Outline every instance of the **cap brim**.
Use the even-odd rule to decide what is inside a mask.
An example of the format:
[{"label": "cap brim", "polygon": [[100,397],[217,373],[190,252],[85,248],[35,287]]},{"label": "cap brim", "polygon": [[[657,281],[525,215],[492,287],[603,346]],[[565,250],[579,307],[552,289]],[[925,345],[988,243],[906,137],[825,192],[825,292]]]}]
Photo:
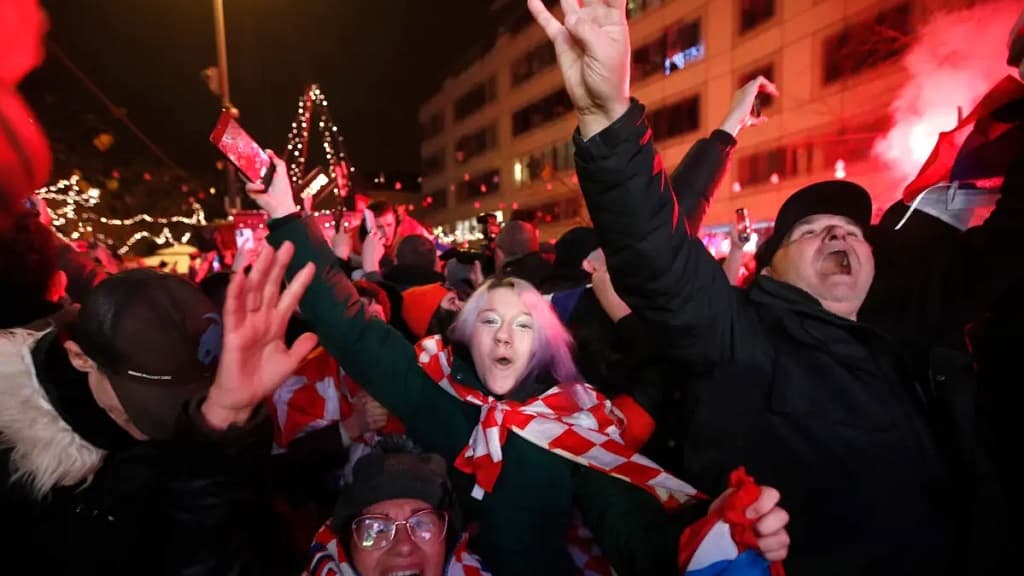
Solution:
[{"label": "cap brim", "polygon": [[827,181],[813,184],[794,193],[781,207],[776,220],[776,228],[770,237],[758,248],[755,257],[759,270],[769,265],[772,259],[784,240],[798,223],[805,218],[818,215],[833,215],[848,218],[866,232],[870,226],[872,213],[872,201],[869,193],[859,185],[845,181]]},{"label": "cap brim", "polygon": [[113,389],[125,412],[135,426],[150,439],[167,440],[173,436],[176,422],[185,405],[194,398],[205,392],[212,383],[212,379],[205,378],[186,385],[176,385],[172,387],[163,387],[161,382],[149,380],[129,375],[111,375],[109,378]]}]

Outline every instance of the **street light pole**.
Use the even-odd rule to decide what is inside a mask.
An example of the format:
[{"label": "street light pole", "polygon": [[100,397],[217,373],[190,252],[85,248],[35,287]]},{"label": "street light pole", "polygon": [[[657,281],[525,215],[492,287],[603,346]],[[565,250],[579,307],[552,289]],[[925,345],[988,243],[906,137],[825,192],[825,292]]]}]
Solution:
[{"label": "street light pole", "polygon": [[[213,0],[213,4],[218,62],[218,79],[221,102],[224,109],[231,110],[237,117],[237,113],[231,103],[230,94],[227,49],[223,0]],[[228,163],[226,171],[227,178],[226,182],[227,186],[225,203],[228,213],[240,209],[240,203],[237,192],[238,184],[234,166]]]}]

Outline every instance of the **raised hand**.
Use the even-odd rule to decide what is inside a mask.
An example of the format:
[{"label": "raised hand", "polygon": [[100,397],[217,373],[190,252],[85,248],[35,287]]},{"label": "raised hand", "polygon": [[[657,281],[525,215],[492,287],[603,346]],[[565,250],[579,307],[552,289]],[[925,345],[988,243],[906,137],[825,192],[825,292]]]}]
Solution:
[{"label": "raised hand", "polygon": [[736,137],[743,128],[750,126],[756,126],[768,122],[765,116],[755,117],[752,112],[756,97],[762,93],[777,97],[779,93],[775,84],[771,82],[761,75],[742,86],[735,94],[731,108],[720,128]]},{"label": "raised hand", "polygon": [[282,160],[271,150],[265,150],[276,167],[269,188],[260,183],[246,183],[246,190],[250,197],[264,210],[268,213],[271,218],[279,218],[296,212],[299,208],[295,203],[286,163]]},{"label": "raised hand", "polygon": [[281,291],[282,281],[294,251],[293,246],[287,242],[277,251],[266,245],[257,259],[249,275],[235,273],[229,285],[223,314],[224,330],[221,356],[215,380],[202,407],[202,412],[208,424],[217,429],[224,429],[233,424],[243,424],[248,420],[253,410],[296,370],[300,363],[317,345],[317,337],[310,333],[302,335],[289,350],[284,340],[287,323],[314,275],[314,266],[308,263],[292,280],[286,290]]},{"label": "raised hand", "polygon": [[353,241],[349,229],[345,226],[340,226],[331,241],[331,247],[334,255],[343,260],[349,260],[353,247]]},{"label": "raised hand", "polygon": [[578,111],[581,134],[585,140],[601,131],[624,113],[629,108],[630,38],[625,8],[627,0],[561,0],[564,16],[564,25],[554,17],[541,0],[528,0],[528,8],[554,45],[568,93]]},{"label": "raised hand", "polygon": [[[760,494],[756,501],[746,509],[746,517],[754,520],[753,528],[757,538],[757,547],[766,560],[771,562],[782,561],[787,557],[790,542],[790,538],[786,527],[789,521],[789,514],[778,505],[781,497],[779,491],[772,487],[762,486]],[[711,504],[712,511],[724,505],[725,500],[735,489],[728,489]]]},{"label": "raised hand", "polygon": [[367,273],[380,272],[380,263],[385,253],[386,249],[383,235],[375,228],[373,231],[369,233],[363,243],[362,260],[362,268]]}]

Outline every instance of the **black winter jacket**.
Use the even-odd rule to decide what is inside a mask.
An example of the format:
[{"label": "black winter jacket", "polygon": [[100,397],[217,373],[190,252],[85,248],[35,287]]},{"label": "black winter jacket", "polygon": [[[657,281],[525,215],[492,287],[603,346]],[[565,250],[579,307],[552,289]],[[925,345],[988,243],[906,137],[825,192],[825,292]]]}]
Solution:
[{"label": "black winter jacket", "polygon": [[874,329],[833,315],[803,290],[762,277],[747,292],[730,287],[722,270],[680,216],[677,201],[651,139],[643,107],[635,102],[624,116],[586,143],[576,134],[576,163],[581,185],[618,293],[652,327],[654,340],[664,342],[674,363],[676,381],[685,403],[682,461],[662,463],[708,494],[723,489],[730,469],[745,465],[759,482],[777,487],[790,514],[791,553],[785,567],[793,574],[937,574],[946,570],[950,528],[945,508],[949,488],[945,463],[937,451],[921,397],[896,346]]}]

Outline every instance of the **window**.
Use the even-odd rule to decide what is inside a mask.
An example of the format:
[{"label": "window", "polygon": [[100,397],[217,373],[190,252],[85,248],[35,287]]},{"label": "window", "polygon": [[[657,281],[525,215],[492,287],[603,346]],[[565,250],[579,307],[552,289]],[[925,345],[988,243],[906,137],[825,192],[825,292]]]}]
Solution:
[{"label": "window", "polygon": [[577,219],[582,215],[582,198],[579,196],[572,197],[548,203],[529,209],[536,214],[536,224],[552,223]]},{"label": "window", "polygon": [[444,129],[444,121],[442,113],[439,111],[430,116],[428,119],[421,124],[421,136],[424,140],[429,139],[438,134]]},{"label": "window", "polygon": [[753,29],[772,18],[775,13],[775,0],[739,0],[740,8],[740,33],[743,34]]},{"label": "window", "polygon": [[553,66],[556,62],[556,57],[554,46],[551,42],[546,41],[532,50],[515,62],[512,66],[512,85],[516,86],[523,83],[537,74]]},{"label": "window", "polygon": [[440,188],[434,190],[423,198],[420,203],[420,206],[423,211],[432,211],[441,210],[447,207],[447,190],[444,188]]},{"label": "window", "polygon": [[659,72],[668,75],[675,71],[702,60],[704,56],[704,48],[701,38],[700,19],[689,22],[685,22],[674,25],[653,41],[638,48],[633,51],[632,74],[634,78],[641,79],[649,77]]},{"label": "window", "polygon": [[650,116],[650,123],[654,139],[658,141],[667,139],[700,129],[700,99],[698,94],[684,100],[656,110]]},{"label": "window", "polygon": [[443,150],[440,150],[422,159],[422,176],[427,177],[442,172],[445,167],[445,155]]},{"label": "window", "polygon": [[562,117],[574,110],[568,94],[563,88],[515,112],[513,116],[513,134],[517,136]]},{"label": "window", "polygon": [[526,156],[516,159],[513,168],[513,176],[518,187],[523,187],[535,181],[542,180],[547,181],[553,179],[557,173],[574,170],[574,148],[572,140],[567,140],[544,148]]},{"label": "window", "polygon": [[475,132],[462,136],[455,144],[455,159],[457,164],[465,163],[474,157],[494,148],[497,143],[497,128],[495,124],[491,124],[485,128]]},{"label": "window", "polygon": [[[763,76],[770,81],[775,82],[774,63],[769,63],[752,70],[740,76],[737,85],[737,90],[759,76]],[[763,108],[769,107],[773,102],[774,98],[767,94],[762,93],[760,96]]]},{"label": "window", "polygon": [[479,83],[464,94],[455,102],[454,109],[454,114],[457,121],[465,118],[482,108],[495,99],[497,94],[496,83],[496,79],[492,76],[488,81]]},{"label": "window", "polygon": [[647,11],[666,3],[671,0],[628,0],[626,7],[628,18],[632,19],[642,14]]},{"label": "window", "polygon": [[738,180],[743,185],[754,185],[770,181],[775,176],[780,179],[797,173],[792,161],[792,156],[786,147],[779,147],[740,158],[738,164]]},{"label": "window", "polygon": [[882,11],[873,18],[851,25],[825,38],[823,45],[823,82],[827,85],[898,58],[908,48],[912,21],[910,3],[904,3]]},{"label": "window", "polygon": [[500,190],[500,176],[498,170],[491,170],[474,176],[465,175],[462,182],[457,186],[457,192],[458,200],[461,201],[496,192]]}]

